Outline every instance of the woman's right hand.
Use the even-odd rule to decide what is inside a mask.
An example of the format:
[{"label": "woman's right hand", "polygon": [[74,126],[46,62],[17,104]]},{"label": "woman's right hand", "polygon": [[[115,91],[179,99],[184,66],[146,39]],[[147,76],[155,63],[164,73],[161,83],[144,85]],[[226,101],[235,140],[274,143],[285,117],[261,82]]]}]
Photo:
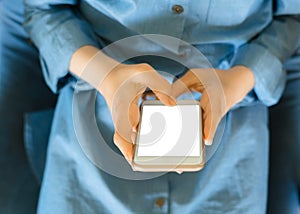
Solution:
[{"label": "woman's right hand", "polygon": [[154,93],[158,99],[166,105],[176,105],[176,100],[171,97],[171,85],[152,67],[147,63],[129,65],[120,63],[105,54],[95,47],[91,46],[83,46],[74,53],[70,62],[70,72],[87,82],[99,91],[105,99],[110,110],[115,129],[114,140],[115,143],[130,164],[134,153],[134,141],[140,117],[138,102],[139,99],[148,86]]},{"label": "woman's right hand", "polygon": [[147,88],[148,87],[152,90],[158,99],[166,105],[176,105],[176,100],[170,97],[171,91],[171,85],[152,67],[148,64],[145,63],[141,64],[136,64],[130,65],[124,64],[120,64],[113,69],[106,77],[97,89],[104,97],[110,110],[115,128],[114,142],[130,164],[132,160],[134,152],[134,141],[140,117],[140,113],[138,103],[139,99]]}]

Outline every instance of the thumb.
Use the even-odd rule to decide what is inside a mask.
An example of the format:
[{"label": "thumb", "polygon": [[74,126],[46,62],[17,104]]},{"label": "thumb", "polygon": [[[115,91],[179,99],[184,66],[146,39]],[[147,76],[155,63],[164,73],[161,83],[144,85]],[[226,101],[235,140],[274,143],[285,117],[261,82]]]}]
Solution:
[{"label": "thumb", "polygon": [[214,136],[217,129],[219,123],[221,119],[218,115],[214,114],[210,109],[205,109],[207,110],[203,110],[203,138],[206,146],[207,145],[212,145]]},{"label": "thumb", "polygon": [[117,133],[119,132],[115,132],[114,137],[114,142],[115,144],[119,149],[125,158],[128,162],[130,165],[131,163],[133,158],[134,150],[134,145],[132,143],[128,142],[122,138],[122,136]]},{"label": "thumb", "polygon": [[153,91],[155,95],[161,102],[165,104],[165,105],[172,106],[176,105],[176,99],[175,99],[169,95],[168,95],[161,91],[155,90],[153,90]]},{"label": "thumb", "polygon": [[139,123],[140,117],[140,112],[138,103],[140,95],[137,95],[130,104],[128,115],[129,115],[129,120],[132,127],[132,131],[136,132],[137,131],[137,127]]},{"label": "thumb", "polygon": [[203,84],[195,73],[196,71],[191,70],[186,73],[180,78],[176,80],[172,86],[172,95],[173,97],[177,97],[184,93],[195,91],[202,92],[204,88]]},{"label": "thumb", "polygon": [[165,79],[158,73],[154,70],[155,71],[147,72],[143,73],[143,78],[140,78],[139,81],[141,83],[146,86],[147,86],[153,91],[155,95],[160,101],[166,105],[171,106],[176,105],[176,99],[171,96],[171,86],[167,80]]}]

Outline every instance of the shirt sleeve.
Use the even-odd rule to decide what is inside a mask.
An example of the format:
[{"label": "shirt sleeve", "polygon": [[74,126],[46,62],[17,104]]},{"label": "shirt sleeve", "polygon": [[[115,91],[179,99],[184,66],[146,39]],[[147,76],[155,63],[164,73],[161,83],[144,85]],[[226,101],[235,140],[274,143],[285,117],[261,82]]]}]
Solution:
[{"label": "shirt sleeve", "polygon": [[[273,21],[255,38],[250,42],[240,47],[237,52],[233,61],[232,65],[243,65],[249,68],[253,71],[255,78],[254,92],[259,100],[265,105],[270,106],[278,102],[278,101],[281,96],[285,86],[286,74],[283,68],[283,62],[293,54],[300,43],[300,21],[299,16],[293,15],[286,16],[285,13],[294,13],[297,11],[291,10],[292,7],[282,0],[277,5],[277,9],[274,14],[275,15]],[[294,8],[299,8],[297,3]]]},{"label": "shirt sleeve", "polygon": [[24,0],[25,9],[24,17],[25,16],[24,26],[34,44],[39,48],[40,58],[43,72],[46,82],[53,92],[57,93],[62,86],[68,81],[70,76],[68,68],[69,68],[69,63],[74,52],[79,48],[86,45],[91,45],[97,47],[99,46],[95,35],[92,28],[86,20],[81,15],[76,9],[77,1],[75,0]]}]

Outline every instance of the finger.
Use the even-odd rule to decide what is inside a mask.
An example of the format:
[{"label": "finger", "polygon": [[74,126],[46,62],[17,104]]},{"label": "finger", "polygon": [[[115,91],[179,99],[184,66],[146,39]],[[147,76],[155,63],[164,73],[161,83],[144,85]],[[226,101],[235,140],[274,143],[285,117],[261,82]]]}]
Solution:
[{"label": "finger", "polygon": [[216,108],[216,103],[214,106],[213,103],[213,99],[209,99],[214,97],[211,97],[209,98],[207,91],[203,92],[200,102],[201,107],[203,111],[202,119],[203,123],[203,138],[206,145],[211,145],[213,141],[214,136],[218,125],[220,121],[221,116],[220,112],[218,108]]},{"label": "finger", "polygon": [[[114,123],[115,131],[118,135],[122,137],[122,139],[128,142],[131,142],[131,132],[133,131],[133,127],[131,124],[138,120],[140,114],[136,114],[135,115],[134,110],[130,110],[130,104],[131,106],[130,100],[133,100],[134,98],[127,97],[123,96],[122,98],[116,99],[112,106],[112,111],[111,109],[112,114],[112,118]],[[133,121],[132,123],[130,122]]]},{"label": "finger", "polygon": [[204,112],[205,112],[206,109],[210,108],[210,101],[208,95],[206,91],[205,90],[202,94],[200,101],[200,105]]},{"label": "finger", "polygon": [[169,95],[164,93],[164,92],[157,90],[153,90],[153,91],[158,99],[163,103],[168,106],[172,106],[176,105],[176,100]]},{"label": "finger", "polygon": [[210,120],[209,116],[211,111],[210,109],[208,97],[206,93],[205,91],[202,95],[200,102],[200,104],[202,111],[202,130],[204,142],[208,137],[208,132],[210,128],[210,123],[208,123],[208,120]]},{"label": "finger", "polygon": [[[184,76],[179,79],[178,79],[173,83],[172,88],[172,96],[176,98],[182,94],[187,92],[191,93],[192,81],[191,79],[184,77],[188,75],[189,74],[185,74]],[[192,76],[191,78],[193,78]]]},{"label": "finger", "polygon": [[205,145],[211,145],[212,143],[209,138],[209,133],[211,128],[211,124],[209,116],[208,118],[207,116],[205,120],[204,118],[203,125],[203,137]]},{"label": "finger", "polygon": [[131,142],[131,131],[137,131],[137,127],[139,122],[140,116],[140,111],[138,103],[139,99],[144,91],[145,91],[146,87],[129,81],[127,85],[124,81],[124,84],[120,85],[114,97],[112,104],[112,111],[111,109],[114,124],[115,130],[122,138],[128,142]]},{"label": "finger", "polygon": [[203,124],[204,128],[203,129],[204,141],[206,145],[211,145],[213,142],[214,136],[220,121],[221,121],[221,116],[219,115],[214,115],[214,113],[209,109],[203,114],[205,114],[204,119],[205,117]]},{"label": "finger", "polygon": [[172,95],[173,97],[177,97],[184,93],[190,92],[188,93],[190,93],[195,90],[195,91],[202,92],[204,88],[204,87],[200,80],[194,73],[195,71],[190,70],[177,80],[175,82],[172,86]]},{"label": "finger", "polygon": [[128,114],[129,116],[129,120],[132,127],[132,131],[136,132],[137,131],[137,127],[139,123],[140,117],[140,112],[138,102],[141,95],[138,94],[133,100],[134,101],[131,101]]},{"label": "finger", "polygon": [[133,132],[131,135],[131,139],[133,144],[137,143],[136,142],[137,132]]},{"label": "finger", "polygon": [[132,143],[128,142],[123,138],[116,132],[115,131],[114,138],[114,142],[115,144],[119,149],[127,161],[131,164],[133,158],[134,150],[134,145]]},{"label": "finger", "polygon": [[160,101],[166,105],[171,106],[176,105],[176,99],[171,96],[171,84],[158,73],[154,70],[152,71],[141,73],[143,74],[139,76],[138,81],[142,84],[148,87],[153,91],[155,95]]}]

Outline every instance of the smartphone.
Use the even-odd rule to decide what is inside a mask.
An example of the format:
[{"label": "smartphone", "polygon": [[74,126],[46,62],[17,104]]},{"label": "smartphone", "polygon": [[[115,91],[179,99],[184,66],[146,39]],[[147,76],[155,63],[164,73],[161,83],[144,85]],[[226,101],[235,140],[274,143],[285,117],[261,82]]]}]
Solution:
[{"label": "smartphone", "polygon": [[152,172],[173,171],[197,171],[203,168],[205,164],[204,145],[202,138],[202,113],[199,101],[193,100],[183,100],[177,101],[177,106],[167,106],[157,100],[145,100],[141,106],[141,117],[135,143],[135,152],[132,165],[134,171]]}]

